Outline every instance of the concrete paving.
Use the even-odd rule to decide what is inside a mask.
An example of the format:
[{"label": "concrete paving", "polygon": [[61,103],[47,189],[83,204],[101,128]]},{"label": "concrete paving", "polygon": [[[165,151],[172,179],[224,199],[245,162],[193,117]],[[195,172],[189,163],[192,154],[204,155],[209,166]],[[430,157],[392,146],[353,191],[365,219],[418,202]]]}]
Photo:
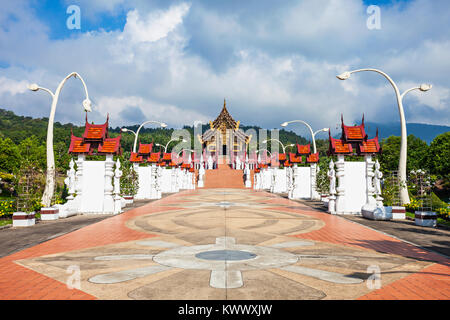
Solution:
[{"label": "concrete paving", "polygon": [[[0,299],[165,299],[174,300],[197,299],[234,299],[238,300],[273,299],[289,300],[338,299],[450,299],[450,264],[447,258],[346,219],[319,211],[303,203],[288,200],[276,195],[244,189],[201,189],[172,195],[20,251],[0,259]],[[69,286],[70,270],[79,270],[79,285],[76,289]],[[381,281],[380,287],[373,286],[374,272]]]},{"label": "concrete paving", "polygon": [[[450,257],[450,227],[439,226],[436,228],[416,226],[413,220],[381,221],[370,220],[362,217],[363,216],[343,215],[341,217],[385,233],[417,245],[431,251],[445,255],[446,257]],[[297,201],[312,208],[326,212],[326,210],[322,203],[317,201]]]},{"label": "concrete paving", "polygon": [[[14,253],[27,248],[32,247],[38,244],[64,235],[84,227],[98,222],[113,216],[109,214],[107,215],[79,215],[53,221],[43,221],[37,218],[36,225],[29,227],[9,227],[0,229],[0,258]],[[124,208],[123,213],[136,208],[156,200],[139,200]]]}]

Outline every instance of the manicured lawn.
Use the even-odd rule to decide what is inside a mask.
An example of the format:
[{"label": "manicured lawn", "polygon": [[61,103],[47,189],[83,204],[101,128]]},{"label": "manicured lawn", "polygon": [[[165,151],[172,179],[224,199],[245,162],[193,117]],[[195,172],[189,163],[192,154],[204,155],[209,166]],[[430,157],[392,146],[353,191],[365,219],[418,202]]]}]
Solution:
[{"label": "manicured lawn", "polygon": [[0,227],[3,226],[10,224],[12,224],[12,218],[8,219],[0,219]]}]

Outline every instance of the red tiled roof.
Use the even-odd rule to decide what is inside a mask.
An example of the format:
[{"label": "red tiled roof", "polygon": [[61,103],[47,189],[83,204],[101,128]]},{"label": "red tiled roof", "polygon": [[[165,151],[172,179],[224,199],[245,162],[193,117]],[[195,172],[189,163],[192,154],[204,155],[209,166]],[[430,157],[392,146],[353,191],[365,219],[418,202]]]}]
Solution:
[{"label": "red tiled roof", "polygon": [[366,134],[364,129],[364,125],[356,126],[345,126],[344,124],[343,129],[344,136],[347,142],[348,141],[361,141],[366,138]]},{"label": "red tiled roof", "polygon": [[115,138],[106,138],[103,142],[103,143],[99,145],[98,149],[98,153],[105,154],[120,154],[121,152],[120,147],[120,143],[121,135],[120,135]]},{"label": "red tiled roof", "polygon": [[170,153],[164,153],[163,156],[162,160],[167,161],[173,160],[172,159],[172,154]]},{"label": "red tiled roof", "polygon": [[137,153],[131,152],[130,160],[128,161],[133,162],[143,162],[143,157],[138,155]]},{"label": "red tiled roof", "polygon": [[291,163],[301,163],[302,161],[302,157],[300,156],[296,156],[296,154],[294,153],[289,153],[289,159]]},{"label": "red tiled roof", "polygon": [[278,157],[279,161],[285,161],[287,157],[286,158],[286,154],[282,153],[283,154],[279,154]]},{"label": "red tiled roof", "polygon": [[316,154],[310,154],[307,158],[307,163],[315,163],[319,162],[319,153],[314,153]]},{"label": "red tiled roof", "polygon": [[378,137],[375,137],[375,138],[364,141],[359,145],[360,153],[378,153],[380,152],[380,148],[378,140]]},{"label": "red tiled roof", "polygon": [[305,145],[301,145],[297,144],[297,152],[302,155],[306,155],[310,153],[311,152],[310,149],[310,144]]},{"label": "red tiled roof", "polygon": [[147,162],[150,162],[155,163],[159,161],[160,159],[160,153],[151,153],[149,157],[147,158]]},{"label": "red tiled roof", "polygon": [[330,141],[330,150],[329,150],[331,154],[351,154],[353,153],[353,149],[351,144],[347,143],[344,143],[341,139],[337,139],[333,138],[331,136],[329,137]]},{"label": "red tiled roof", "polygon": [[343,116],[341,114],[341,125],[343,138],[346,142],[350,141],[354,142],[357,141],[361,141],[365,139],[367,139],[367,135],[365,132],[364,116],[363,114],[361,125],[357,126],[347,126],[345,125],[343,120]]},{"label": "red tiled roof", "polygon": [[86,118],[85,129],[85,130],[82,137],[85,139],[92,140],[102,140],[108,137],[108,121],[103,124],[99,125],[95,124],[89,124]]},{"label": "red tiled roof", "polygon": [[153,144],[154,143],[146,144],[141,144],[140,142],[139,147],[138,154],[143,155],[148,155],[152,152]]},{"label": "red tiled roof", "polygon": [[71,141],[69,149],[69,153],[84,153],[86,154],[90,152],[90,143],[83,143],[83,138],[77,137],[72,134],[71,137]]},{"label": "red tiled roof", "polygon": [[291,166],[291,165],[287,159],[285,162],[284,160],[284,166],[287,167]]}]

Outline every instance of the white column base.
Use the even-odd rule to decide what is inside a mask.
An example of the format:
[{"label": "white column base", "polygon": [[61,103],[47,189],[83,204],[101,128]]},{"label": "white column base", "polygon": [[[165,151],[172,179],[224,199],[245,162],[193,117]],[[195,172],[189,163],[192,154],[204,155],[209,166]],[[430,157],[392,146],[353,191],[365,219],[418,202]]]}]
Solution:
[{"label": "white column base", "polygon": [[59,209],[57,208],[50,207],[46,208],[41,208],[40,212],[41,216],[41,220],[44,221],[58,220],[59,218]]},{"label": "white column base", "polygon": [[27,227],[35,225],[35,213],[18,212],[14,212],[16,213],[13,213],[13,227]]}]

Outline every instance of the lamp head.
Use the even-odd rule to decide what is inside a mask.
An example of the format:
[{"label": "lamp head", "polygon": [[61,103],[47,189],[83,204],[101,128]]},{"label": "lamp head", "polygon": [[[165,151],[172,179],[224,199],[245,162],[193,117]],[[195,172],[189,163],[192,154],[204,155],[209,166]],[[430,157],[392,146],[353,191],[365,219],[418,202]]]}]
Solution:
[{"label": "lamp head", "polygon": [[289,123],[288,122],[284,122],[280,125],[283,127],[286,127]]},{"label": "lamp head", "polygon": [[266,144],[267,142],[267,140],[262,141],[263,144]]},{"label": "lamp head", "polygon": [[126,128],[121,128],[121,131],[123,132],[127,132],[130,131]]},{"label": "lamp head", "polygon": [[167,124],[166,123],[162,123],[159,125],[163,128],[166,128],[167,126]]},{"label": "lamp head", "polygon": [[29,90],[33,91],[37,91],[39,90],[39,86],[35,83],[31,84],[29,84],[28,87]]},{"label": "lamp head", "polygon": [[431,89],[432,87],[432,85],[430,84],[421,84],[420,89],[421,91],[425,92]]},{"label": "lamp head", "polygon": [[346,80],[350,78],[351,73],[347,71],[348,72],[345,72],[341,74],[336,76],[339,80]]},{"label": "lamp head", "polygon": [[92,110],[91,105],[92,107],[92,104],[90,100],[88,99],[83,100],[83,104],[82,102],[84,108],[86,112],[91,112]]},{"label": "lamp head", "polygon": [[330,131],[330,128],[326,128],[322,129],[324,132],[326,132]]},{"label": "lamp head", "polygon": [[183,138],[182,141],[184,143],[188,142],[187,141],[187,140]]}]

